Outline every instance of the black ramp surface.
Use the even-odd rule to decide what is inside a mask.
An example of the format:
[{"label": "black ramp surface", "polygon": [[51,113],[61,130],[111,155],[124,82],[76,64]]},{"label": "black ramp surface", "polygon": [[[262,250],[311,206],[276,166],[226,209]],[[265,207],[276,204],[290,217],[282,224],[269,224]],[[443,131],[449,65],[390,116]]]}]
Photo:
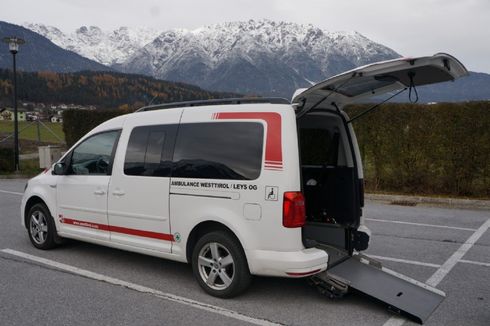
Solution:
[{"label": "black ramp surface", "polygon": [[375,298],[401,311],[406,313],[420,323],[424,322],[444,299],[444,294],[440,291],[401,275],[397,276],[387,271],[362,262],[356,258],[351,258],[339,264],[328,270],[329,274],[339,277],[350,282],[349,286],[357,290]]}]

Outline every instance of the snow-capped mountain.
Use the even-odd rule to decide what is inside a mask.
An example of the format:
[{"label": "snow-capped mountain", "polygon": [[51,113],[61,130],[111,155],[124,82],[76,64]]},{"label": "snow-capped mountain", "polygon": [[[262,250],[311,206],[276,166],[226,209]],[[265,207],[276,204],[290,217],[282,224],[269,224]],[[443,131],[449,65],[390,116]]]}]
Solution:
[{"label": "snow-capped mountain", "polygon": [[60,47],[74,52],[105,65],[110,66],[122,63],[138,50],[153,40],[160,34],[157,30],[141,28],[136,29],[125,27],[121,27],[115,30],[109,31],[103,31],[99,27],[91,26],[87,27],[83,26],[71,33],[67,34],[55,27],[41,24],[33,24],[25,23],[25,27],[47,38]]},{"label": "snow-capped mountain", "polygon": [[275,95],[290,97],[296,88],[304,87],[333,75],[363,64],[400,57],[395,51],[374,42],[356,32],[328,32],[313,26],[266,20],[251,20],[244,22],[231,22],[202,27],[194,30],[176,29],[158,33],[152,30],[138,30],[122,27],[113,31],[105,32],[97,27],[82,27],[70,34],[66,34],[54,27],[37,24],[26,24],[27,27],[46,37],[61,47],[124,72],[147,74],[161,79],[191,83],[207,89],[248,94]]},{"label": "snow-capped mountain", "polygon": [[[71,51],[62,48],[56,45],[48,39],[29,29],[10,23],[0,21],[0,37],[14,35],[27,41],[21,46],[19,51],[17,63],[17,69],[25,71],[43,71],[66,72],[72,72],[84,70],[99,71],[111,71],[112,69],[97,62],[89,59]],[[11,69],[12,65],[12,59],[11,55],[7,50],[6,44],[0,53],[0,69]]]},{"label": "snow-capped mountain", "polygon": [[136,52],[118,68],[127,72],[148,74],[158,78],[195,84],[208,89],[265,95],[277,95],[290,97],[296,88],[304,87],[333,75],[363,64],[400,57],[395,51],[374,42],[356,32],[328,32],[312,26],[265,20],[256,21],[251,20],[246,22],[237,22],[218,24],[191,30],[172,30],[161,33],[155,40]]},{"label": "snow-capped mountain", "polygon": [[[24,24],[30,29],[0,21],[0,31],[4,35],[17,35],[27,40],[19,57],[19,69],[27,71],[45,71],[68,72],[86,70],[115,70],[149,75],[162,79],[193,84],[209,90],[290,98],[296,88],[307,87],[312,83],[357,66],[376,61],[394,58],[399,56],[396,52],[372,41],[357,32],[329,32],[312,26],[265,20],[256,21],[252,20],[245,22],[236,22],[213,25],[191,30],[178,29],[161,32],[144,29],[121,28],[108,32],[101,31],[98,27],[82,27],[69,35],[54,27],[37,24]],[[421,87],[418,91],[422,102],[488,100],[490,92],[490,74],[472,72],[470,76],[451,83]],[[11,57],[7,51],[0,52],[0,68],[11,68]],[[399,97],[396,101],[406,101],[405,97]]]}]

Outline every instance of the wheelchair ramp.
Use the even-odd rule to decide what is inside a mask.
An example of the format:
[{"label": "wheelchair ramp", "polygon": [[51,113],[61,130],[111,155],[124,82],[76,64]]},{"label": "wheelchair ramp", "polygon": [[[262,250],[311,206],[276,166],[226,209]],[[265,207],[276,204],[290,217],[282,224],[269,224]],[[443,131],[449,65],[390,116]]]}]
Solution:
[{"label": "wheelchair ramp", "polygon": [[383,267],[378,263],[362,255],[356,255],[336,265],[327,271],[327,274],[334,278],[344,280],[350,287],[381,301],[389,305],[389,309],[397,313],[404,313],[416,321],[422,324],[432,313],[445,298],[445,293],[439,290]]}]

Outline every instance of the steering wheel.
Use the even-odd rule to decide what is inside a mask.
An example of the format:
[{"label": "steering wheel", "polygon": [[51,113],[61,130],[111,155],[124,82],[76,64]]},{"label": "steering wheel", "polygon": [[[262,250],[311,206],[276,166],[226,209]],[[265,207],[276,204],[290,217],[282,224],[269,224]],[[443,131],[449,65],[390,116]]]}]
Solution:
[{"label": "steering wheel", "polygon": [[101,156],[101,157],[98,158],[96,162],[96,172],[99,173],[107,173],[107,172],[109,165],[109,161],[105,158]]}]

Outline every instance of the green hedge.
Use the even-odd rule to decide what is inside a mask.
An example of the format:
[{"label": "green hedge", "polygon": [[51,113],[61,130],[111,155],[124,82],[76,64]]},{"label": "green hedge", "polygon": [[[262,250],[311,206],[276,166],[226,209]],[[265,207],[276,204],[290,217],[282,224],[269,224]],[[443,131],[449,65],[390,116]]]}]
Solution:
[{"label": "green hedge", "polygon": [[127,111],[121,110],[81,110],[71,109],[63,112],[63,131],[65,135],[65,140],[68,147],[70,147],[89,131],[105,121],[117,116],[128,113]]},{"label": "green hedge", "polygon": [[0,148],[0,174],[9,173],[14,171],[15,170],[14,161],[14,150],[11,148]]},{"label": "green hedge", "polygon": [[[367,191],[391,191],[403,193],[430,194],[441,194],[477,197],[490,197],[490,102],[470,102],[468,103],[443,103],[432,105],[398,104],[386,104],[352,123],[356,132],[364,164]],[[97,111],[68,110],[63,113],[64,120],[63,129],[69,147],[87,132],[102,122],[127,112],[121,110]],[[351,117],[367,109],[370,105],[357,105],[345,109]]]},{"label": "green hedge", "polygon": [[[490,102],[470,102],[468,103],[443,103],[431,105],[387,104],[366,115],[353,123],[357,136],[364,164],[367,189],[373,191],[392,191],[406,193],[429,194],[442,194],[463,196],[490,197]],[[368,108],[368,105],[347,107],[347,111],[351,117]]]}]

